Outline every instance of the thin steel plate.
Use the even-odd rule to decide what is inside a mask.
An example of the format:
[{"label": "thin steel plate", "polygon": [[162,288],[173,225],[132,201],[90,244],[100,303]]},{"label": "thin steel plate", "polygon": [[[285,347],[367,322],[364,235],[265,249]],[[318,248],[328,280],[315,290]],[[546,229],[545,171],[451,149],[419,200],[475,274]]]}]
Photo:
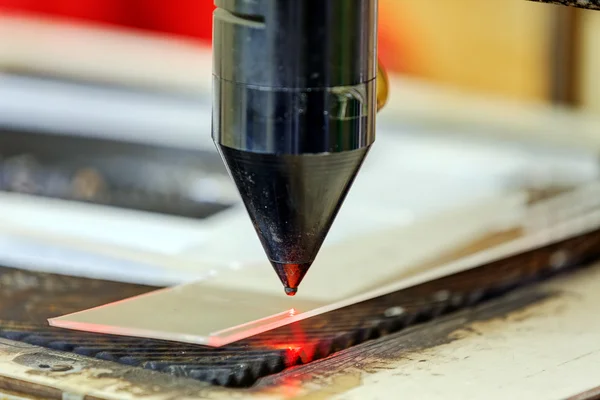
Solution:
[{"label": "thin steel plate", "polygon": [[[562,201],[554,200],[546,204],[536,205],[525,211],[522,197],[512,197],[458,211],[402,231],[372,237],[357,250],[357,242],[334,248],[324,258],[328,264],[315,267],[315,277],[322,285],[305,284],[298,296],[289,299],[281,293],[271,292],[272,288],[280,288],[272,271],[266,266],[249,267],[235,273],[219,275],[211,281],[204,281],[183,285],[49,320],[52,326],[93,332],[160,339],[219,347],[284,325],[479,266],[483,264],[595,230],[600,224],[600,211],[596,211],[596,202],[575,207],[569,206],[580,196],[589,196],[590,188],[565,196]],[[447,256],[459,248],[495,231],[513,232],[485,251],[473,250],[464,257]],[[540,215],[551,215],[540,221]],[[566,207],[566,212],[555,212]]]}]

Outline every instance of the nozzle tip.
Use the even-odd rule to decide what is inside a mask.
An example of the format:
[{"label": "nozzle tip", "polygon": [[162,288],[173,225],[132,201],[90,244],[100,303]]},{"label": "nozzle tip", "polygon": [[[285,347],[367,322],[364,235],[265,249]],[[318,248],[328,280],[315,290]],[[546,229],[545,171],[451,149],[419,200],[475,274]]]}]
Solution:
[{"label": "nozzle tip", "polygon": [[298,287],[310,266],[310,263],[303,263],[299,264],[295,263],[278,263],[273,261],[271,262],[285,289],[285,293],[289,296],[293,296],[297,293]]}]

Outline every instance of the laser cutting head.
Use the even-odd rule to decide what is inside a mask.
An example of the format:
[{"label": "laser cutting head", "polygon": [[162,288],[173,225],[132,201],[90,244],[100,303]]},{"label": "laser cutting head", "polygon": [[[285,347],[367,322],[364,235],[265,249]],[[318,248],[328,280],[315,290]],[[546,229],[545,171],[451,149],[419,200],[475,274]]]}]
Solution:
[{"label": "laser cutting head", "polygon": [[377,64],[376,51],[377,0],[216,0],[217,9],[214,15],[213,54],[214,60],[213,138],[236,185],[267,255],[288,294],[293,295],[315,258],[348,191],[375,137],[376,89]]}]

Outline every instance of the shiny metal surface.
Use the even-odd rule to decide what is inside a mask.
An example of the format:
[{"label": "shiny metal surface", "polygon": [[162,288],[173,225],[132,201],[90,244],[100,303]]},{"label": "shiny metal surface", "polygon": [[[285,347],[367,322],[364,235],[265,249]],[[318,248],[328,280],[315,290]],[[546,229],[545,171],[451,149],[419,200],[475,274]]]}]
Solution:
[{"label": "shiny metal surface", "polygon": [[367,147],[374,142],[375,92],[375,80],[377,73],[376,44],[377,0],[292,0],[288,1],[268,0],[253,1],[245,0],[232,1],[216,0],[217,9],[214,16],[214,103],[213,118],[213,138],[218,144],[240,150],[277,154],[297,154],[347,151]]}]

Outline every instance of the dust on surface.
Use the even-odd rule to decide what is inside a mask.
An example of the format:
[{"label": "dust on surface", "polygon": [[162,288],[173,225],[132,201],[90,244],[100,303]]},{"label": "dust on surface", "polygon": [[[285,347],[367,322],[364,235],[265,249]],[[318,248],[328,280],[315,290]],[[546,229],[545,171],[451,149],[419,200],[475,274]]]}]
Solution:
[{"label": "dust on surface", "polygon": [[533,318],[541,305],[555,298],[559,292],[531,288],[518,290],[502,298],[494,300],[477,307],[452,314],[434,321],[403,330],[397,333],[355,346],[322,360],[317,361],[285,371],[277,375],[263,378],[252,391],[268,394],[280,388],[297,388],[297,398],[326,399],[346,392],[356,386],[360,385],[365,374],[373,374],[383,370],[396,369],[398,361],[407,360],[428,362],[424,351],[475,335],[480,335],[486,324],[504,323],[522,318]]}]

